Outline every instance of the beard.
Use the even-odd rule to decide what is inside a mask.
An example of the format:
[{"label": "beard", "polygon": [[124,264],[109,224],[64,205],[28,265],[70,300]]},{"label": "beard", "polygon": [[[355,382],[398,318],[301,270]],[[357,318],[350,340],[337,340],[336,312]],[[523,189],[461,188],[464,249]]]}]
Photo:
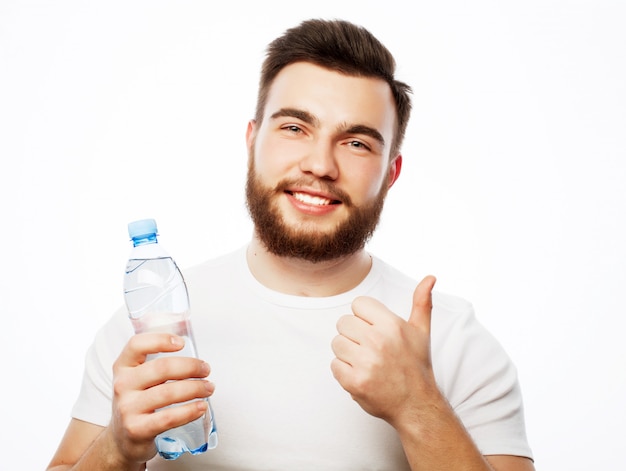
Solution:
[{"label": "beard", "polygon": [[[356,207],[351,201],[350,197],[326,180],[308,178],[297,181],[291,180],[283,180],[274,188],[265,187],[256,174],[253,158],[250,158],[246,189],[246,199],[248,211],[252,219],[257,236],[270,253],[278,256],[295,258],[315,263],[337,259],[353,254],[364,247],[373,234],[380,218],[388,188],[385,184],[374,200],[366,206]],[[320,186],[328,193],[336,196],[348,211],[348,217],[334,227],[332,231],[325,232],[318,229],[315,222],[303,223],[293,227],[286,224],[273,198],[283,194],[289,186],[307,183]]]}]

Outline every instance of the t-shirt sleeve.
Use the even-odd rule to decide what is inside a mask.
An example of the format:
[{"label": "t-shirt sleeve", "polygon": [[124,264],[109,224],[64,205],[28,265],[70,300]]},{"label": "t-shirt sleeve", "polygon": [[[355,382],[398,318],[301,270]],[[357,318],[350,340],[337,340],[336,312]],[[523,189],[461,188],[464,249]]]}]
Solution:
[{"label": "t-shirt sleeve", "polygon": [[433,320],[433,362],[436,378],[442,391],[472,437],[483,455],[502,454],[533,458],[526,437],[522,396],[516,368],[507,354],[499,343],[477,320],[470,304],[461,300],[443,298],[434,303]]},{"label": "t-shirt sleeve", "polygon": [[72,417],[87,422],[102,426],[107,426],[111,417],[112,387],[112,366],[128,340],[133,335],[132,326],[125,311],[120,310],[98,331],[91,346],[86,353],[84,371],[80,392],[71,412]]}]

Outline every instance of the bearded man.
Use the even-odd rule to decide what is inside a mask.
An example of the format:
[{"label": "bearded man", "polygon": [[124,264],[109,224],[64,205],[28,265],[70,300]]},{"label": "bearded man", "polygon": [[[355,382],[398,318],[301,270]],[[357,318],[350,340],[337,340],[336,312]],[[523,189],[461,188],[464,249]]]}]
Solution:
[{"label": "bearded man", "polygon": [[[400,175],[402,164],[401,146],[410,112],[410,87],[394,78],[395,62],[388,50],[366,30],[345,21],[307,20],[271,43],[262,69],[256,115],[246,129],[249,158],[246,200],[255,230],[247,247],[185,271],[194,310],[193,321],[199,353],[211,362],[212,372],[204,361],[191,358],[164,358],[160,363],[144,361],[148,354],[180,350],[181,339],[168,334],[134,334],[123,309],[100,330],[88,355],[82,390],[73,410],[73,418],[48,471],[56,470],[243,470],[436,470],[447,469],[527,471],[534,469],[525,434],[521,394],[515,369],[502,348],[475,318],[469,302],[433,291],[435,277],[427,276],[419,284],[368,252],[365,247],[378,222],[386,195]],[[195,420],[206,412],[205,400],[165,409],[161,407],[210,396],[215,411],[221,444],[204,454],[167,461],[155,455],[154,436],[170,428]]]}]

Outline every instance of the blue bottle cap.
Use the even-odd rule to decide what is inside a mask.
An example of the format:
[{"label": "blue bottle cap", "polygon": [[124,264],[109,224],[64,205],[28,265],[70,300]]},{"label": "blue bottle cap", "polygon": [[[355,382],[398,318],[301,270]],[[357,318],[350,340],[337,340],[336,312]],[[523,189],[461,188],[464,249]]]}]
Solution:
[{"label": "blue bottle cap", "polygon": [[133,239],[146,238],[157,235],[157,227],[155,219],[144,219],[129,223],[128,228],[129,236]]}]

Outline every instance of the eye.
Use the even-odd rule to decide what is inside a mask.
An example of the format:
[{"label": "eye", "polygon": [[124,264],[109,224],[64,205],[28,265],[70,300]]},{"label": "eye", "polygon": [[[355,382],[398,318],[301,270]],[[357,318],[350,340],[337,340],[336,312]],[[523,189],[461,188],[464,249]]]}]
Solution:
[{"label": "eye", "polygon": [[348,145],[349,146],[359,150],[371,150],[371,148],[367,145],[361,141],[357,140],[352,140],[347,143]]},{"label": "eye", "polygon": [[290,132],[295,134],[302,133],[303,131],[299,126],[291,124],[288,125],[284,126],[283,125],[282,129]]}]

